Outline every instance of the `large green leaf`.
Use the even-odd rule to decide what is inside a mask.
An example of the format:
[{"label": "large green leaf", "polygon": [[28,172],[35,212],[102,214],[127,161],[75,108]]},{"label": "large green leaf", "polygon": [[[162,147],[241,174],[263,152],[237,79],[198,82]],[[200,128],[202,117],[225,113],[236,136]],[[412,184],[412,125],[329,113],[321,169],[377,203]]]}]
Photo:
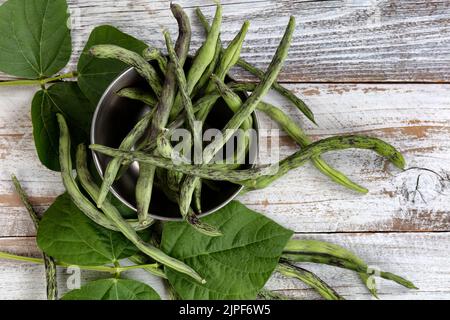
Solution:
[{"label": "large green leaf", "polygon": [[69,61],[71,54],[71,40],[70,31],[66,25],[69,17],[66,0],[7,0],[0,8],[0,70],[11,75],[33,79],[51,76],[61,70]]},{"label": "large green leaf", "polygon": [[32,116],[33,132],[36,148],[40,161],[48,168],[56,171],[60,171],[58,145],[59,147],[59,130],[56,117],[56,113],[62,113],[67,121],[71,132],[71,136],[74,146],[82,142],[88,142],[91,122],[94,110],[93,106],[87,98],[83,94],[75,82],[63,82],[52,85],[48,90],[37,91],[33,100],[31,112]]},{"label": "large green leaf", "polygon": [[93,57],[89,54],[89,50],[92,46],[102,44],[108,44],[117,45],[141,54],[147,45],[141,41],[131,36],[126,34],[111,26],[106,25],[97,27],[93,30],[85,47],[80,57],[78,65],[78,70],[79,74],[78,79],[79,85],[85,95],[89,98],[92,103],[96,105],[106,89],[117,76],[127,68],[125,64],[117,60],[107,59],[98,59]]},{"label": "large green leaf", "polygon": [[208,237],[197,232],[186,223],[170,222],[164,226],[162,240],[162,249],[168,254],[185,262],[205,278],[207,283],[202,285],[188,277],[169,268],[165,269],[169,280],[181,298],[186,299],[254,299],[272,274],[277,265],[283,249],[287,242],[292,237],[292,232],[284,228],[262,215],[247,208],[238,202],[234,201],[214,214],[205,218],[204,222],[217,226],[223,233],[223,237]]},{"label": "large green leaf", "polygon": [[104,279],[87,283],[79,289],[73,290],[65,294],[62,298],[62,300],[159,300],[161,299],[157,292],[149,286],[143,283],[134,280],[116,279]]},{"label": "large green leaf", "polygon": [[91,266],[112,263],[137,253],[137,248],[120,233],[108,230],[100,226],[93,222],[80,211],[73,203],[67,194],[62,194],[56,200],[45,213],[43,218],[40,223],[37,236],[37,242],[41,250],[57,260],[70,264]]}]

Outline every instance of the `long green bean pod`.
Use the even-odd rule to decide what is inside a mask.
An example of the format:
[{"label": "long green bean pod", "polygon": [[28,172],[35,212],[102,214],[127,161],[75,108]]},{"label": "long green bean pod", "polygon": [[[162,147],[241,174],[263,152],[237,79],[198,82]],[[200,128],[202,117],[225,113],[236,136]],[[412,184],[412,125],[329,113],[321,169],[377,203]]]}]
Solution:
[{"label": "long green bean pod", "polygon": [[[279,73],[287,56],[295,26],[295,18],[291,17],[284,35],[264,78],[255,90],[222,130],[223,139],[217,139],[212,142],[204,149],[203,158],[204,163],[209,163],[247,118],[252,114],[263,97],[266,95]],[[187,177],[183,183],[180,196],[180,204],[185,205],[180,207],[182,214],[186,215],[196,183],[196,177]]]},{"label": "long green bean pod", "polygon": [[256,108],[263,97],[267,94],[280,71],[287,56],[295,26],[295,18],[291,17],[284,35],[264,78],[255,90],[245,102],[242,106],[234,115],[224,128],[222,132],[224,139],[222,140],[216,139],[206,147],[204,152],[205,156],[205,162],[209,162],[214,156],[234,134],[236,130],[240,127],[245,120],[249,118]]},{"label": "long green bean pod", "polygon": [[[214,73],[219,79],[224,80],[226,76],[231,69],[236,63],[240,56],[241,51],[249,26],[249,22],[245,21],[239,32],[231,42],[228,47],[224,50],[218,65],[214,71]],[[204,109],[200,110],[198,114],[198,118],[205,121],[216,101],[211,101]],[[205,91],[207,95],[215,90],[215,86],[213,82],[210,82]]]},{"label": "long green bean pod", "polygon": [[169,53],[170,61],[174,64],[174,68],[178,85],[179,91],[180,92],[185,110],[186,116],[194,138],[194,147],[201,147],[201,127],[196,123],[195,110],[194,112],[192,101],[188,92],[187,81],[182,67],[180,64],[175,52],[170,35],[167,30],[164,34],[165,39],[168,52]]},{"label": "long green bean pod", "polygon": [[194,191],[194,202],[195,208],[196,208],[198,213],[202,213],[201,195],[202,193],[202,181],[199,179]]},{"label": "long green bean pod", "polygon": [[230,87],[229,88],[234,91],[243,92],[251,92],[255,90],[257,86],[257,83],[243,83],[234,82],[226,84]]},{"label": "long green bean pod", "polygon": [[[273,88],[275,90],[292,102],[309,120],[316,124],[313,113],[303,100],[299,98],[293,93],[289,90],[278,83],[274,81]],[[240,58],[237,62],[237,64],[260,79],[261,81],[264,76],[264,72],[248,63],[244,59]],[[200,8],[196,8],[196,13],[206,32],[209,32],[210,26],[206,18],[203,14]]]},{"label": "long green bean pod", "polygon": [[258,299],[265,300],[291,300],[291,298],[285,295],[279,293],[264,289],[263,289],[258,292]]},{"label": "long green bean pod", "polygon": [[133,51],[118,46],[112,45],[97,45],[92,47],[91,47],[89,51],[91,55],[101,59],[116,59],[121,61],[130,66],[134,67],[137,72],[146,80],[152,89],[158,97],[161,95],[161,85],[159,77],[155,69],[141,56]]},{"label": "long green bean pod", "polygon": [[[263,112],[267,115],[274,121],[279,124],[284,131],[296,142],[303,148],[312,143],[312,142],[299,126],[287,115],[280,109],[270,104],[264,102],[260,102],[257,108],[258,110]],[[367,193],[369,191],[353,182],[340,172],[329,166],[320,156],[311,160],[315,167],[334,181],[350,189],[363,193]],[[224,83],[218,77],[211,77],[216,84],[219,91],[229,107],[235,112],[242,104],[240,97],[236,94]]]},{"label": "long green bean pod", "polygon": [[[110,188],[114,182],[119,171],[123,160],[122,158],[114,158],[109,162],[104,174],[100,192],[97,201],[97,207],[101,208],[109,192]],[[155,111],[153,110],[145,115],[135,126],[128,134],[121,143],[119,147],[122,150],[131,150],[139,140],[144,134],[153,116]]]},{"label": "long green bean pod", "polygon": [[372,150],[389,160],[396,166],[403,170],[405,163],[404,159],[400,152],[396,150],[393,146],[379,139],[370,137],[352,135],[354,136],[340,136],[327,138],[314,143],[273,165],[256,168],[241,170],[224,170],[222,164],[210,164],[202,165],[174,164],[171,160],[136,151],[127,152],[99,145],[91,145],[90,149],[112,157],[124,157],[125,160],[146,163],[169,170],[173,170],[210,180],[227,181],[246,186],[253,189],[263,188],[284,175],[288,172],[299,167],[312,158],[327,152],[354,148]]},{"label": "long green bean pod", "polygon": [[[54,259],[43,252],[43,256],[45,272],[46,276],[46,286],[47,300],[57,300],[58,298],[57,282],[56,273],[56,263]],[[12,179],[15,189],[33,222],[36,231],[38,230],[39,226],[40,219],[30,203],[29,199],[15,175],[12,175],[11,179]]]},{"label": "long green bean pod", "polygon": [[325,282],[313,273],[309,271],[284,261],[280,263],[277,267],[276,271],[287,277],[295,278],[306,284],[315,290],[319,294],[324,298],[328,300],[346,300],[341,296]]},{"label": "long green bean pod", "polygon": [[[290,240],[283,251],[283,258],[286,259],[297,262],[310,262],[330,265],[355,271],[359,273],[362,280],[367,286],[367,277],[372,275],[368,265],[360,258],[346,249],[336,244],[313,240]],[[411,289],[418,289],[414,284],[407,280],[391,273],[381,271],[379,275],[382,278],[391,280],[401,285]]]},{"label": "long green bean pod", "polygon": [[[213,82],[216,86],[218,91],[226,103],[229,108],[235,113],[239,110],[243,103],[241,98],[228,87],[223,81],[223,80],[215,75],[212,75],[211,78]],[[252,120],[251,116],[245,120],[241,127],[244,130],[248,130],[252,128]]]},{"label": "long green bean pod", "polygon": [[[213,60],[215,55],[215,48],[219,37],[222,20],[222,6],[218,3],[213,23],[210,31],[205,42],[198,50],[187,76],[187,91],[190,95],[206,70]],[[182,99],[180,95],[177,95],[175,102],[171,111],[171,118],[174,119],[179,113],[181,109],[182,105]]]},{"label": "long green bean pod", "polygon": [[[197,123],[191,99],[190,98],[186,81],[183,70],[178,61],[168,32],[165,32],[164,34],[169,55],[172,62],[175,66],[175,72],[177,76],[178,85],[186,112],[187,118],[193,134],[194,140],[194,149],[196,154],[199,147],[201,149],[202,142],[201,139],[201,126]],[[191,210],[184,212],[181,208],[180,210],[186,221],[192,225],[197,230],[207,235],[218,236],[222,234],[213,227],[205,224],[195,217],[195,213]],[[183,204],[184,197],[180,197],[180,208],[189,207],[191,203]],[[194,187],[197,191],[200,191],[199,187],[200,181],[196,178],[196,183]]]},{"label": "long green bean pod", "polygon": [[[312,141],[292,119],[281,110],[267,103],[261,102],[257,109],[263,112],[282,127],[283,130],[296,142],[303,148],[312,143]],[[311,160],[315,167],[325,175],[335,182],[347,188],[361,193],[366,194],[368,190],[352,181],[342,173],[329,165],[320,157],[311,159]]]},{"label": "long green bean pod", "polygon": [[147,48],[143,51],[142,55],[144,59],[148,61],[152,61],[156,60],[161,71],[164,73],[167,71],[167,66],[168,62],[166,57],[163,55],[161,51],[155,48]]},{"label": "long green bean pod", "polygon": [[[168,64],[166,76],[158,106],[156,108],[156,113],[152,121],[148,141],[153,141],[165,128],[168,122],[171,109],[175,98],[176,90],[176,82],[175,67],[172,62]],[[140,172],[135,191],[138,216],[140,220],[145,221],[148,214],[150,204],[152,195],[155,167],[145,164],[140,167]],[[187,57],[189,50],[191,38],[191,28],[189,18],[180,6],[176,4],[171,4],[171,10],[178,23],[179,29],[179,35],[177,41],[175,50],[181,65],[183,65]]]},{"label": "long green bean pod", "polygon": [[[88,217],[94,222],[107,229],[114,231],[119,231],[113,222],[93,205],[83,194],[79,189],[77,184],[72,174],[71,145],[69,131],[67,124],[64,118],[61,114],[57,114],[57,118],[60,130],[59,149],[59,154],[61,169],[62,180],[67,192],[76,206]],[[149,227],[147,226],[143,226],[135,221],[127,221],[131,227],[139,231]]]},{"label": "long green bean pod", "polygon": [[156,98],[149,92],[141,88],[126,88],[122,89],[116,93],[118,96],[134,100],[140,101],[152,108],[156,106],[157,102]]},{"label": "long green bean pod", "polygon": [[[119,231],[141,251],[156,261],[172,269],[185,274],[202,283],[206,281],[196,272],[186,264],[169,256],[159,249],[143,241],[132,227],[122,217],[117,209],[109,202],[105,201],[102,208],[105,214],[115,225]],[[94,183],[87,168],[86,157],[86,152],[84,146],[80,145],[77,151],[77,170],[81,184],[89,194],[94,195],[98,192],[98,188]]]},{"label": "long green bean pod", "polygon": [[[155,276],[165,279],[167,279],[167,277],[164,271],[157,266],[152,266],[148,265],[142,269],[144,270]],[[147,265],[147,262],[145,258],[148,256],[144,255],[144,256],[139,255],[135,255],[128,258],[131,262],[137,265]]]},{"label": "long green bean pod", "polygon": [[218,65],[222,50],[222,44],[220,40],[220,35],[219,37],[216,44],[216,45],[214,57],[210,64],[198,82],[193,91],[191,95],[193,97],[197,96],[202,90],[205,90],[210,80],[210,78],[217,66]]},{"label": "long green bean pod", "polygon": [[[216,86],[221,96],[232,112],[236,113],[243,104],[242,99],[227,86],[220,78],[213,74],[211,78]],[[237,149],[235,156],[236,161],[236,165],[239,165],[241,160],[244,159],[248,151],[248,149],[251,143],[251,137],[248,133],[248,130],[252,129],[253,125],[253,120],[251,116],[242,123],[241,128],[244,132],[246,134],[245,139],[245,147]]]}]

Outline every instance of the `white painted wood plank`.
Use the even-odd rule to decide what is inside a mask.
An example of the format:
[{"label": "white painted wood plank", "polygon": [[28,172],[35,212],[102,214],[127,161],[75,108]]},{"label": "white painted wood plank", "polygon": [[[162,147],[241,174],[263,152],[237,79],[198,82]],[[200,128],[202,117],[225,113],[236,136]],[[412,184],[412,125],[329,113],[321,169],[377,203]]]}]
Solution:
[{"label": "white painted wood plank", "polygon": [[[377,283],[381,299],[450,299],[450,258],[448,254],[448,248],[450,244],[450,233],[383,233],[378,234],[332,234],[296,235],[299,239],[316,239],[339,244],[356,253],[368,263],[371,267],[395,273],[412,281],[418,286],[420,290],[408,290],[394,283],[380,279]],[[45,284],[43,267],[25,263],[0,260],[0,299],[45,299]],[[371,299],[367,291],[356,275],[352,272],[332,267],[308,264],[302,264],[302,267],[314,272],[334,288],[347,299]],[[293,298],[302,299],[319,299],[318,295],[298,281],[284,278],[275,273],[267,285],[268,289],[286,294]],[[33,238],[12,238],[10,239],[0,239],[0,250],[21,255],[39,256]],[[158,280],[143,272],[125,273],[126,278],[132,278],[148,283],[165,297],[167,297],[164,289]],[[68,276],[62,268],[58,273],[59,287],[61,294],[67,291],[66,281]],[[83,282],[108,276],[104,274],[84,271],[81,273]]]},{"label": "white painted wood plank", "polygon": [[[296,16],[298,24],[287,64],[281,77],[283,81],[300,82],[347,82],[400,81],[448,81],[450,72],[450,31],[447,26],[450,18],[450,5],[449,1],[429,0],[357,0],[305,1],[247,0],[243,1],[223,0],[224,10],[223,37],[226,42],[232,39],[246,18],[252,22],[243,52],[245,58],[261,67],[268,66],[290,15]],[[149,0],[68,0],[73,16],[73,32],[74,54],[69,68],[74,68],[79,53],[93,28],[102,24],[111,24],[159,48],[165,48],[161,32],[162,28],[168,28],[175,36],[176,25],[169,9],[169,1]],[[183,0],[177,2],[186,8],[194,25],[193,50],[198,48],[204,38],[202,30],[193,13],[195,7],[200,6],[210,18],[213,14],[213,0]],[[236,78],[247,79],[249,75],[237,71]]]},{"label": "white painted wood plank", "polygon": [[[447,231],[450,225],[450,193],[448,181],[440,184],[438,176],[426,171],[414,170],[402,173],[368,151],[352,150],[324,155],[327,160],[350,177],[370,189],[369,195],[358,195],[332,183],[309,164],[292,172],[269,188],[240,197],[241,201],[258,211],[262,212],[284,225],[298,232],[393,231]],[[404,152],[409,165],[429,168],[444,176],[450,174],[450,85],[301,85],[288,86],[304,97],[316,114],[319,127],[313,127],[305,122],[298,112],[275,94],[269,96],[267,100],[279,105],[303,126],[316,139],[337,134],[361,133],[385,139]],[[29,111],[33,90],[20,88],[0,88],[0,236],[30,236],[34,234],[26,213],[14,193],[9,178],[11,173],[15,173],[31,196],[34,203],[43,209],[51,203],[54,197],[63,192],[59,174],[51,172],[39,164],[34,148]],[[298,147],[287,139],[281,138],[282,156],[295,152]],[[261,116],[261,127],[270,129],[277,127]],[[418,187],[424,198],[413,193],[418,175],[422,176]]]}]

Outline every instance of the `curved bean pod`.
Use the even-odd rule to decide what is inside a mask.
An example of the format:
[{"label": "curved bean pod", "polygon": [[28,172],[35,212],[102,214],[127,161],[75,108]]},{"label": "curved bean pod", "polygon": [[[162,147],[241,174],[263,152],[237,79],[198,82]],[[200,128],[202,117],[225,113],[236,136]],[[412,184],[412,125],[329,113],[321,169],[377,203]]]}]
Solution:
[{"label": "curved bean pod", "polygon": [[[312,143],[312,142],[299,126],[287,115],[283,111],[276,107],[264,102],[260,102],[257,108],[258,110],[263,112],[267,115],[274,121],[280,125],[283,130],[303,148]],[[363,193],[367,193],[368,190],[353,182],[340,172],[331,167],[320,157],[311,159],[311,160],[315,167],[334,181],[352,190]],[[233,111],[238,109],[242,103],[240,97],[236,94],[225,84],[218,78],[212,77],[212,78],[223,98]]]},{"label": "curved bean pod", "polygon": [[143,88],[124,88],[116,93],[117,95],[121,97],[130,99],[140,101],[144,103],[150,107],[155,107],[157,103],[157,101],[155,97],[147,91],[142,89]]},{"label": "curved bean pod", "polygon": [[[123,218],[115,207],[109,202],[105,200],[103,207],[104,212],[108,218],[112,221],[119,231],[141,251],[156,261],[172,269],[185,274],[191,277],[201,283],[207,282],[194,270],[184,263],[169,256],[159,249],[143,241],[136,232]],[[93,181],[87,169],[86,158],[86,153],[83,145],[79,145],[77,157],[77,170],[81,183],[87,192],[93,195],[98,192],[98,188],[91,182]]]},{"label": "curved bean pod", "polygon": [[148,61],[152,61],[156,60],[160,69],[163,73],[166,73],[167,69],[167,65],[168,63],[167,59],[161,52],[161,51],[155,48],[147,48],[143,51],[142,55],[144,59]]},{"label": "curved bean pod", "polygon": [[[103,182],[101,186],[100,192],[97,198],[97,207],[101,208],[107,196],[112,185],[116,179],[118,173],[120,169],[123,159],[121,158],[114,158],[109,162],[107,167],[103,176]],[[124,139],[120,145],[119,148],[126,151],[132,149],[139,140],[144,134],[154,114],[154,110],[145,115],[135,126],[128,134]]]},{"label": "curved bean pod", "polygon": [[[236,63],[240,56],[241,51],[249,26],[249,22],[245,21],[239,32],[231,42],[229,46],[223,51],[222,56],[220,60],[218,65],[214,71],[215,75],[223,81],[230,70]],[[198,118],[205,121],[216,101],[211,101],[209,105],[205,106],[206,107],[198,112]],[[205,91],[207,95],[208,94],[214,91],[215,87],[214,83],[210,82]]]},{"label": "curved bean pod", "polygon": [[136,151],[130,152],[126,152],[104,146],[96,145],[91,145],[90,148],[95,151],[114,157],[122,157],[126,160],[141,162],[164,168],[168,170],[174,170],[186,174],[200,177],[204,179],[221,181],[228,181],[246,186],[254,189],[263,188],[281,177],[289,171],[299,167],[312,158],[327,152],[335,151],[354,148],[372,150],[390,161],[399,168],[403,169],[405,165],[404,159],[400,152],[396,150],[393,146],[379,139],[369,137],[352,135],[354,136],[331,137],[316,142],[297,152],[276,164],[269,166],[243,170],[224,170],[222,164],[208,164],[199,166],[183,164],[174,164],[171,160]]},{"label": "curved bean pod", "polygon": [[[94,222],[107,229],[114,231],[118,231],[118,230],[114,223],[94,206],[83,194],[79,189],[77,184],[72,175],[72,162],[70,154],[71,149],[71,145],[69,131],[67,124],[64,118],[61,114],[57,114],[57,118],[60,130],[59,152],[62,180],[67,192],[76,206],[88,217]],[[131,227],[139,231],[148,227],[149,226],[144,227],[135,221],[128,221],[131,225]]]},{"label": "curved bean pod", "polygon": [[[215,55],[215,49],[219,37],[222,20],[222,6],[218,3],[213,23],[211,29],[204,44],[198,50],[187,76],[187,91],[189,95],[190,95],[206,70],[213,60]],[[171,111],[171,119],[173,119],[178,115],[181,110],[182,104],[182,100],[180,95],[177,95],[176,99]]]},{"label": "curved bean pod", "polygon": [[[291,16],[284,35],[264,78],[255,90],[222,130],[223,139],[216,139],[204,149],[203,158],[204,163],[209,163],[229,139],[233,136],[235,132],[242,124],[254,111],[261,100],[267,93],[276,79],[280,71],[287,56],[290,45],[295,28],[295,18]],[[194,190],[196,177],[187,177],[182,185],[180,199],[180,204],[185,204],[184,208],[180,206],[182,212],[186,213],[188,208],[186,204],[191,202],[192,196]]]},{"label": "curved bean pod", "polygon": [[[47,300],[58,300],[58,292],[56,274],[57,273],[56,264],[55,260],[44,252],[42,252],[43,256],[47,287],[46,290],[47,296]],[[14,174],[11,178],[12,179],[15,189],[33,222],[36,231],[38,230],[40,221],[39,217],[33,208],[31,204],[27,195],[23,189],[19,181]]]},{"label": "curved bean pod", "polygon": [[[316,124],[313,113],[307,105],[299,98],[293,93],[275,81],[272,88],[292,102],[309,120]],[[244,59],[240,58],[237,62],[237,64],[249,72],[256,76],[261,80],[262,80],[264,76],[264,72],[248,63]],[[210,26],[206,18],[203,14],[201,10],[197,7],[196,13],[206,32],[209,32]]]},{"label": "curved bean pod", "polygon": [[[158,106],[156,108],[156,113],[152,121],[149,135],[147,141],[153,141],[164,129],[168,122],[171,109],[175,98],[176,90],[176,77],[173,63],[169,63],[167,69],[166,76]],[[135,192],[137,205],[138,216],[140,220],[145,221],[147,217],[152,195],[155,168],[145,164],[141,166]],[[191,28],[189,18],[180,6],[175,4],[171,4],[171,10],[178,23],[179,29],[179,35],[177,41],[175,50],[178,56],[181,65],[183,65],[187,57],[189,50],[191,38]]]},{"label": "curved bean pod", "polygon": [[[347,269],[355,271],[359,273],[365,284],[367,279],[366,275],[371,275],[368,265],[361,259],[349,251],[342,247],[331,243],[313,240],[297,240],[290,240],[283,251],[283,258],[286,259],[297,262],[308,262],[325,264]],[[391,280],[401,285],[411,289],[418,289],[414,284],[407,280],[391,273],[381,271],[379,276],[385,279]]]},{"label": "curved bean pod", "polygon": [[158,97],[161,95],[161,91],[162,89],[159,77],[155,69],[141,56],[133,51],[118,46],[112,45],[97,45],[92,47],[91,47],[89,51],[91,55],[101,59],[116,59],[121,61],[128,65],[134,67],[137,72],[145,79],[146,79],[150,86]]},{"label": "curved bean pod", "polygon": [[306,284],[312,288],[324,298],[328,300],[346,300],[341,296],[325,282],[313,273],[309,271],[284,261],[278,265],[276,271],[283,275],[287,277],[295,278]]}]

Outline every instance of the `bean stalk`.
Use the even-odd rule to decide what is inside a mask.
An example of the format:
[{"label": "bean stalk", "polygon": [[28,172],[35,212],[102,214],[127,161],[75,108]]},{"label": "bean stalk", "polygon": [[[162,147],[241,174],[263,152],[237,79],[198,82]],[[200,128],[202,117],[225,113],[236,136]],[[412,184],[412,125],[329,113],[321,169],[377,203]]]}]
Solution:
[{"label": "bean stalk", "polygon": [[328,300],[343,300],[345,299],[341,296],[325,282],[313,273],[309,271],[284,261],[278,265],[276,271],[287,277],[295,278],[306,284],[312,288],[324,298]]},{"label": "bean stalk", "polygon": [[[303,100],[299,98],[293,93],[289,90],[278,83],[274,81],[273,85],[273,89],[274,89],[293,103],[309,120],[316,124],[313,113]],[[244,59],[240,58],[237,62],[237,64],[260,79],[261,81],[264,77],[264,72],[248,63]],[[206,18],[203,14],[201,10],[197,7],[196,13],[206,32],[208,33],[210,29],[210,26]]]}]

